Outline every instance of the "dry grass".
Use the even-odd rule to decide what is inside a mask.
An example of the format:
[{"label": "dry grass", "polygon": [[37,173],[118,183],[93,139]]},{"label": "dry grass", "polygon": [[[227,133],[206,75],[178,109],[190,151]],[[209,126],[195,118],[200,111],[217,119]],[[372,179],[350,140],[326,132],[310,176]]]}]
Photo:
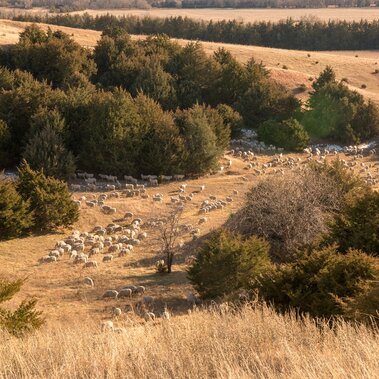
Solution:
[{"label": "dry grass", "polygon": [[[144,10],[140,9],[124,10],[120,9],[100,10],[87,10],[72,13],[80,14],[87,13],[94,16],[105,14],[110,14],[118,16],[129,15],[134,15],[142,17],[146,16],[151,17],[171,17],[179,16],[208,21],[212,20],[216,21],[223,20],[236,20],[245,22],[266,21],[276,22],[290,17],[296,20],[306,17],[316,18],[322,20],[336,20],[359,21],[362,19],[372,21],[379,18],[379,8],[352,8],[328,9],[324,8],[322,9],[152,9]],[[46,10],[36,8],[31,12],[46,12]]]},{"label": "dry grass", "polygon": [[109,378],[215,378],[377,378],[379,374],[379,334],[362,326],[358,327],[342,322],[337,324],[333,331],[325,325],[316,326],[311,320],[298,321],[294,315],[280,316],[267,307],[246,307],[239,312],[194,311],[190,315],[138,325],[128,321],[118,323],[126,328],[122,334],[99,333],[99,325],[88,320],[77,319],[73,324],[39,332],[22,340],[3,337],[0,349],[0,378]]},{"label": "dry grass", "polygon": [[[379,69],[379,52],[371,51],[349,52],[312,52],[239,45],[207,42],[202,42],[206,52],[210,55],[220,47],[226,47],[240,62],[245,62],[253,56],[257,61],[261,61],[272,71],[272,77],[284,85],[301,99],[306,99],[311,86],[310,77],[315,77],[328,65],[332,66],[336,72],[338,79],[347,78],[349,82],[350,87],[379,104],[379,74],[373,74],[375,69]],[[0,20],[0,45],[13,44],[18,41],[19,34],[29,23]],[[54,30],[62,30],[71,35],[80,44],[87,47],[93,47],[100,37],[100,32],[57,26],[49,26]],[[304,93],[298,89],[303,83],[307,89]],[[181,44],[186,44],[188,40],[176,40]],[[41,24],[42,28],[47,29],[48,25]],[[362,84],[367,85],[365,89],[360,88]],[[282,69],[283,65],[288,66],[287,70]],[[144,36],[133,36],[138,39]]]}]

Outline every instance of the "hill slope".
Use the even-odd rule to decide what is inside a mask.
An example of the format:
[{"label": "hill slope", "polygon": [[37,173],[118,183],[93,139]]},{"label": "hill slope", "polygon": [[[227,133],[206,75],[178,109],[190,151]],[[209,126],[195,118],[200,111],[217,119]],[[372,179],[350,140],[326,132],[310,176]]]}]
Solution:
[{"label": "hill slope", "polygon": [[[202,42],[207,53],[211,54],[220,47],[226,48],[240,61],[245,62],[252,57],[258,61],[262,61],[272,72],[272,77],[283,84],[299,97],[305,99],[308,93],[299,89],[300,85],[305,84],[308,91],[311,87],[309,78],[317,75],[328,65],[332,66],[336,72],[338,79],[347,78],[351,88],[356,90],[379,105],[379,74],[374,74],[375,70],[379,68],[379,52],[372,51],[348,52],[341,51],[337,52],[313,52],[279,49],[251,46],[206,42]],[[13,44],[18,41],[19,34],[29,23],[6,20],[0,20],[0,45]],[[61,30],[73,36],[76,41],[85,47],[94,47],[101,33],[97,31],[50,25],[52,30]],[[188,40],[176,40],[181,44],[186,44]],[[40,24],[46,30],[49,25]],[[133,36],[133,38],[143,38],[143,36]],[[361,85],[365,85],[366,89],[361,89]]]}]

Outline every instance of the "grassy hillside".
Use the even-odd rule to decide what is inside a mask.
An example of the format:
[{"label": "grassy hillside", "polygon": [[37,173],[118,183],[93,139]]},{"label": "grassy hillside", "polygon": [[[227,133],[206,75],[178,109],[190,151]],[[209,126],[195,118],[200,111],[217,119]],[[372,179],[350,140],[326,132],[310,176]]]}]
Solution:
[{"label": "grassy hillside", "polygon": [[333,330],[325,325],[316,326],[311,320],[297,321],[294,315],[281,316],[267,308],[256,308],[247,307],[238,313],[228,312],[221,314],[215,311],[194,312],[190,315],[152,324],[136,325],[127,320],[119,323],[130,327],[120,334],[98,333],[98,326],[88,319],[78,318],[69,325],[39,332],[22,340],[3,339],[0,348],[0,377],[5,378],[105,378],[160,378],[303,378],[376,378],[379,371],[379,335],[363,327],[357,327],[341,322]]},{"label": "grassy hillside", "polygon": [[[337,79],[347,78],[350,87],[379,104],[379,74],[374,73],[379,67],[379,52],[370,51],[350,52],[312,52],[293,50],[288,50],[260,47],[206,42],[202,42],[207,53],[211,54],[220,47],[224,47],[241,61],[245,62],[253,56],[257,61],[261,61],[272,70],[272,76],[291,90],[299,97],[303,99],[307,97],[307,91],[312,87],[309,79],[316,76],[328,65],[333,67],[337,75]],[[5,20],[0,20],[0,45],[17,43],[19,34],[28,23]],[[93,47],[101,35],[96,31],[54,26],[50,26],[53,30],[60,29],[73,36],[77,42],[84,46]],[[299,88],[302,84],[306,85],[307,90],[303,91]],[[177,40],[183,45],[189,41],[183,40]],[[46,30],[48,25],[40,24]],[[143,38],[143,36],[135,36],[132,38]],[[363,84],[366,88],[362,89]]]}]

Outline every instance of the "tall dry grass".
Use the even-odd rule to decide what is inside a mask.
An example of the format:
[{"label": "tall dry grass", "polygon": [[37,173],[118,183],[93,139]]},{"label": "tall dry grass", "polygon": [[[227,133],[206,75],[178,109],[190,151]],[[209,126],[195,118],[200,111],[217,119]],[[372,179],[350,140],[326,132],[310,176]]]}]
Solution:
[{"label": "tall dry grass", "polygon": [[161,378],[358,378],[377,378],[379,374],[379,333],[363,326],[354,326],[341,321],[332,330],[325,325],[317,326],[310,320],[299,321],[292,315],[280,316],[265,305],[256,308],[246,307],[240,312],[221,314],[215,311],[197,311],[187,316],[177,317],[168,321],[125,327],[125,333],[100,333],[99,325],[82,325],[78,323],[67,328],[58,327],[48,330],[42,330],[22,340],[1,336],[0,355],[0,378],[7,378]]}]

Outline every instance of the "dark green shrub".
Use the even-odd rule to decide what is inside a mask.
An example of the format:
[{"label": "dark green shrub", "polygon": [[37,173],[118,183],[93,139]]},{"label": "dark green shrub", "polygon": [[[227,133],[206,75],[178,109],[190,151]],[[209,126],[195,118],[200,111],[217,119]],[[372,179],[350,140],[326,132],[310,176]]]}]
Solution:
[{"label": "dark green shrub", "polygon": [[350,248],[360,249],[371,255],[379,256],[379,193],[374,191],[367,191],[366,193],[355,198],[350,199],[340,214],[337,215],[331,226],[330,233],[328,237],[328,241],[337,243],[341,252],[345,252]]},{"label": "dark green shrub", "polygon": [[304,149],[308,145],[309,141],[309,137],[307,133],[302,126],[297,120],[293,119],[289,119],[282,122],[278,122],[271,120],[264,123],[258,130],[258,138],[267,144],[271,144],[277,147],[281,147],[289,151],[300,151]]},{"label": "dark green shrub", "polygon": [[198,253],[196,261],[188,271],[188,277],[195,288],[203,298],[211,298],[231,294],[240,289],[246,289],[263,273],[270,267],[270,262],[268,254],[269,248],[269,244],[263,239],[253,236],[247,239],[243,239],[240,235],[221,230],[216,233],[208,239]]},{"label": "dark green shrub", "polygon": [[278,309],[285,310],[292,308],[317,316],[328,317],[334,315],[342,315],[350,302],[370,290],[370,281],[374,279],[376,274],[373,258],[357,250],[349,250],[346,255],[338,254],[336,247],[330,246],[323,249],[304,253],[293,263],[280,266],[264,279],[261,284],[261,293],[266,301],[272,302]]},{"label": "dark green shrub", "polygon": [[47,229],[62,226],[66,227],[77,221],[79,217],[78,207],[72,200],[66,184],[64,182],[51,177],[46,177],[42,172],[34,171],[29,166],[24,160],[18,169],[19,180],[17,184],[17,189],[24,201],[30,202],[30,207],[34,214],[34,227],[41,229]]},{"label": "dark green shrub", "polygon": [[[43,323],[44,321],[41,317],[41,312],[34,309],[37,303],[36,299],[30,299],[32,300],[22,302],[13,312],[0,307],[0,329],[3,329],[15,336],[20,337],[27,333],[39,328]],[[13,296],[19,292],[24,282],[23,280],[10,281],[0,280],[0,304],[13,298]]]},{"label": "dark green shrub", "polygon": [[33,215],[29,208],[29,203],[24,201],[18,193],[17,193],[14,182],[7,179],[0,179],[0,239],[5,239],[14,238],[23,235],[32,226],[33,220]]}]

